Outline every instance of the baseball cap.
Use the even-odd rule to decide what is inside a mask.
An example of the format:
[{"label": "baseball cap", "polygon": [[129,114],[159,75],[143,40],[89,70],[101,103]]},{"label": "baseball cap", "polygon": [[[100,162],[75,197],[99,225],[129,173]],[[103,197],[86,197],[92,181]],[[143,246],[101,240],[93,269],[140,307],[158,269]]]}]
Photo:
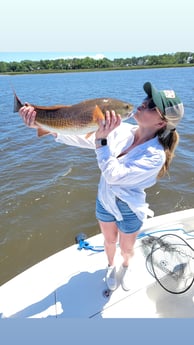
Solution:
[{"label": "baseball cap", "polygon": [[154,103],[159,110],[160,110],[167,120],[167,130],[171,130],[175,129],[177,125],[182,118],[184,114],[184,108],[183,104],[179,98],[176,94],[174,90],[166,90],[158,91],[150,82],[146,82],[143,86],[144,90],[150,99],[151,98],[152,98]]}]

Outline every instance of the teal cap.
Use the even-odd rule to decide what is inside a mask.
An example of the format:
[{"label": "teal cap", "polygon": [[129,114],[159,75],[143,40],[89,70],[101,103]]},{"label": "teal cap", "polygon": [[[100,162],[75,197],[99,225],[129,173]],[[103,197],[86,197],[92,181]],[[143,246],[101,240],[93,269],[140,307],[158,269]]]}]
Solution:
[{"label": "teal cap", "polygon": [[168,129],[174,129],[182,118],[184,114],[184,108],[183,104],[179,98],[176,94],[174,90],[166,90],[158,91],[150,82],[146,82],[143,86],[144,90],[150,99],[151,98],[152,98],[154,103],[159,110],[160,110],[167,120],[167,125]]}]

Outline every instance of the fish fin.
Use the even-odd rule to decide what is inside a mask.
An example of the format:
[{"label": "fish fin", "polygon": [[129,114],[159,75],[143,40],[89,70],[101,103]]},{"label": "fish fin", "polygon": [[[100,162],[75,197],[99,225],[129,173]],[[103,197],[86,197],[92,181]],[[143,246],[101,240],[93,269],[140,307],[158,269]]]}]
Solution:
[{"label": "fish fin", "polygon": [[95,131],[91,131],[93,132],[90,132],[85,135],[85,139],[88,139],[94,132],[95,134]]},{"label": "fish fin", "polygon": [[50,134],[51,134],[51,132],[44,129],[40,127],[37,129],[37,133],[38,137],[44,136]]},{"label": "fish fin", "polygon": [[98,123],[99,120],[104,120],[105,118],[105,117],[102,111],[98,105],[96,105],[94,110],[93,113],[93,121]]},{"label": "fish fin", "polygon": [[64,105],[60,105],[61,104],[57,105],[47,106],[35,105],[31,105],[33,106],[37,109],[35,110],[48,110],[52,111],[53,109],[53,111],[63,109],[69,108],[72,106],[66,105],[68,106]]},{"label": "fish fin", "polygon": [[[101,120],[104,120],[105,118],[104,114],[103,113],[98,105],[96,105],[93,112],[92,117],[93,115],[93,122],[98,123],[100,119]],[[87,139],[96,131],[93,131],[88,133],[85,135],[86,140]]]},{"label": "fish fin", "polygon": [[13,112],[18,112],[19,110],[23,105],[18,97],[15,92],[14,90],[14,108]]}]

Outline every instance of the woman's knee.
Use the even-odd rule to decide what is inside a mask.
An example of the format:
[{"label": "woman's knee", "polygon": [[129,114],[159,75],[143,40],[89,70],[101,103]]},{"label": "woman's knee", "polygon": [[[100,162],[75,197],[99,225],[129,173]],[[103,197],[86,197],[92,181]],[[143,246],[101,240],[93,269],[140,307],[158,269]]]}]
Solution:
[{"label": "woman's knee", "polygon": [[127,234],[120,232],[120,241],[119,241],[121,252],[126,253],[132,255],[134,254],[134,245],[136,240],[137,234],[138,233],[128,234]]},{"label": "woman's knee", "polygon": [[121,253],[122,255],[126,254],[130,256],[133,256],[134,254],[134,249],[130,247],[126,246],[120,246]]}]

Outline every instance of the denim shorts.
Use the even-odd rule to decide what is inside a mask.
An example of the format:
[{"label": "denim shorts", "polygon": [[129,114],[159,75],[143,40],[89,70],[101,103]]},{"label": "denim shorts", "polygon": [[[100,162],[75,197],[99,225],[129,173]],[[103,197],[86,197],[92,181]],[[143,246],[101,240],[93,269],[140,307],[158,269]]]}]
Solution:
[{"label": "denim shorts", "polygon": [[119,221],[116,220],[115,216],[106,211],[97,198],[96,201],[96,218],[101,221],[104,222],[115,222],[117,225],[118,229],[124,233],[130,234],[135,232],[138,231],[141,227],[143,223],[129,207],[126,203],[121,200],[117,198],[116,197],[116,202],[117,206],[122,214],[123,220]]}]

